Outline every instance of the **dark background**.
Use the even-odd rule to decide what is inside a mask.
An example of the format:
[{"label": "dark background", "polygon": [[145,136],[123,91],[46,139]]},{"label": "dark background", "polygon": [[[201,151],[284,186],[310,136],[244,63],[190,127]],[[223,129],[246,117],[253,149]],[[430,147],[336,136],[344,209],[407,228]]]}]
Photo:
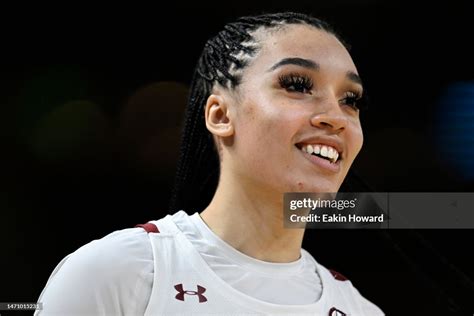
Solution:
[{"label": "dark background", "polygon": [[[110,8],[102,13],[71,7],[57,14],[35,15],[34,8],[4,24],[0,106],[1,155],[0,174],[0,302],[35,302],[55,266],[65,256],[91,240],[100,238],[113,231],[161,217],[170,212],[167,208],[178,150],[180,124],[192,71],[205,41],[238,16],[272,11],[289,10],[311,13],[332,23],[352,46],[352,54],[370,98],[370,110],[363,114],[365,146],[353,168],[372,189],[383,192],[472,192],[474,188],[472,118],[460,128],[445,112],[461,102],[465,112],[474,106],[468,91],[473,91],[474,67],[471,44],[473,27],[472,14],[465,4],[453,1],[416,8],[413,4],[370,1],[300,1],[291,5],[276,0],[271,5],[246,2],[203,4],[171,9],[155,4],[153,8],[134,8],[120,14]],[[446,315],[451,314],[472,315],[474,299],[472,246],[473,230],[392,231],[308,231],[304,245],[325,267],[334,268],[349,277],[362,294],[377,304],[389,315]],[[460,83],[467,85],[468,89],[456,90],[453,98],[452,86]],[[462,146],[454,141],[462,138]]]}]

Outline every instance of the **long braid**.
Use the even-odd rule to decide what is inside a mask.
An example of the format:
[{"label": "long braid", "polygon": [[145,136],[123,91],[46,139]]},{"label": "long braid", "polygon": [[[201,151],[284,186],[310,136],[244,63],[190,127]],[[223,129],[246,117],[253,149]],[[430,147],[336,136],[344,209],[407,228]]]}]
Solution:
[{"label": "long braid", "polygon": [[259,44],[251,33],[262,27],[267,28],[275,28],[290,24],[306,24],[335,34],[325,22],[310,16],[298,13],[278,13],[257,16],[243,17],[232,23],[225,25],[224,29],[206,43],[197,64],[192,80],[190,94],[186,111],[177,170],[173,192],[169,207],[170,211],[185,209],[201,210],[208,205],[217,186],[219,174],[219,160],[212,136],[205,126],[204,107],[214,85],[218,84],[229,89],[233,89],[240,84],[242,71],[259,49]]}]

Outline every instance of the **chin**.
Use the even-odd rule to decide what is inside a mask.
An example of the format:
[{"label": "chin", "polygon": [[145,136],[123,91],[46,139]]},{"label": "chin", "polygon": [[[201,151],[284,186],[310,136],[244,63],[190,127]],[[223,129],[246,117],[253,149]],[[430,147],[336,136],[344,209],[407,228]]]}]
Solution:
[{"label": "chin", "polygon": [[291,181],[292,185],[283,192],[303,192],[326,193],[334,193],[338,191],[342,183],[335,183],[331,181],[322,181],[314,180],[320,182],[316,184],[307,181],[297,180]]},{"label": "chin", "polygon": [[321,193],[334,193],[338,192],[339,188],[339,186],[333,186],[329,187],[315,187],[310,190],[306,191],[308,192]]}]

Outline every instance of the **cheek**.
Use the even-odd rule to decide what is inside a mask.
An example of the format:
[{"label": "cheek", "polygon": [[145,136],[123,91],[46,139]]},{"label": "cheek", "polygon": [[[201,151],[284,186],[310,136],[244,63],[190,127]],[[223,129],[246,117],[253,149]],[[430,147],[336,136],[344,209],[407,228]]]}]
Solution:
[{"label": "cheek", "polygon": [[356,123],[351,124],[347,139],[349,146],[350,146],[351,160],[354,160],[362,148],[364,136],[363,138],[363,132],[361,126],[359,122],[358,122]]},{"label": "cheek", "polygon": [[267,152],[279,148],[287,148],[297,127],[295,116],[291,111],[286,110],[284,106],[279,106],[271,104],[259,104],[249,105],[244,109],[238,119],[236,126],[236,138],[240,144],[254,147],[258,147],[262,152]]},{"label": "cheek", "polygon": [[291,150],[293,142],[293,137],[301,125],[301,118],[297,117],[296,111],[290,111],[288,106],[281,104],[272,104],[268,103],[250,104],[243,108],[236,124],[235,142],[236,144],[236,153],[239,158],[247,162],[248,166],[253,169],[253,172],[269,174],[268,169],[274,170],[270,174],[285,170],[290,168]]}]

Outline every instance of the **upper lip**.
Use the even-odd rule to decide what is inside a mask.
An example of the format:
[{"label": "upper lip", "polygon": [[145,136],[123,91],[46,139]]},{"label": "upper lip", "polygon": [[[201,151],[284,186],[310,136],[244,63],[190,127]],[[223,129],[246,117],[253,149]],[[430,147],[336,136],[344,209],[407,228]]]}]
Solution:
[{"label": "upper lip", "polygon": [[339,140],[335,138],[322,136],[314,136],[312,137],[306,138],[302,140],[297,143],[297,147],[301,149],[301,145],[304,144],[311,144],[313,145],[318,144],[323,145],[330,146],[336,149],[340,156],[342,157],[343,153],[344,153],[343,148],[343,143]]}]

